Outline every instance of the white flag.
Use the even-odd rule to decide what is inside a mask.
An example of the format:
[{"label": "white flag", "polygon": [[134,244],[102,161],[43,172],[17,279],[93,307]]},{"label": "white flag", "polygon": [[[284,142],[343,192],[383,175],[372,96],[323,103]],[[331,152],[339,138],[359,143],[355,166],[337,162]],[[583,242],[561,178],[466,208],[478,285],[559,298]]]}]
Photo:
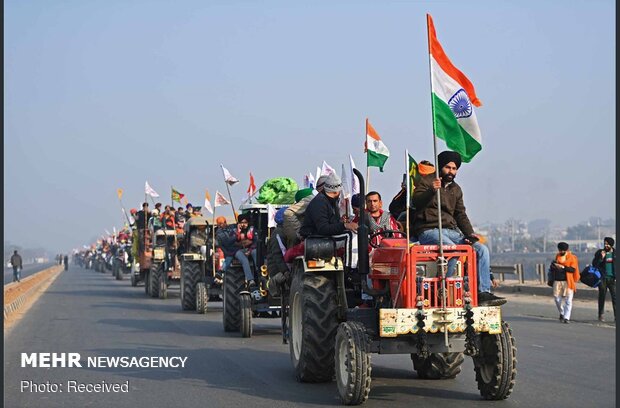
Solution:
[{"label": "white flag", "polygon": [[145,194],[146,194],[152,197],[159,197],[159,195],[149,184],[147,180],[145,183]]},{"label": "white flag", "polygon": [[320,175],[323,176],[323,175],[328,176],[331,174],[336,174],[336,171],[324,161],[323,162],[323,163]]},{"label": "white flag", "polygon": [[356,175],[354,174],[353,169],[356,169],[355,164],[351,155],[349,155],[350,157],[350,161],[351,181],[351,195],[359,194],[360,192],[360,188],[359,181]]},{"label": "white flag", "polygon": [[276,207],[271,204],[267,204],[268,227],[269,228],[276,227],[277,225],[275,221]]},{"label": "white flag", "polygon": [[228,170],[221,164],[221,166],[223,173],[225,181],[225,182],[231,186],[239,182],[239,180],[232,176]]},{"label": "white flag", "polygon": [[112,235],[106,228],[105,231],[108,236]]},{"label": "white flag", "polygon": [[[318,184],[318,181],[321,176],[321,167],[320,169],[317,165],[317,169],[315,179]],[[316,189],[316,186],[315,187]]]},{"label": "white flag", "polygon": [[305,187],[308,187],[315,188],[316,182],[314,176],[310,173],[306,176],[308,180],[308,185]]},{"label": "white flag", "polygon": [[216,191],[215,202],[215,207],[217,207],[230,204],[230,202],[218,191]]},{"label": "white flag", "polygon": [[211,214],[215,214],[214,213],[213,209],[210,203],[210,199],[211,199],[210,195],[207,189],[205,196],[204,208]]}]

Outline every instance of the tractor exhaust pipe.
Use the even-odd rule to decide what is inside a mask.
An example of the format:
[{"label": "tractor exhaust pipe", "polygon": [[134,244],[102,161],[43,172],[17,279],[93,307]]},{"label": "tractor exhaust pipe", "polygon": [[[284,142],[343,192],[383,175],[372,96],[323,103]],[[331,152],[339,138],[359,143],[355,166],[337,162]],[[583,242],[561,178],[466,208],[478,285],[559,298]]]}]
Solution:
[{"label": "tractor exhaust pipe", "polygon": [[365,212],[365,184],[363,176],[359,170],[354,168],[353,173],[358,177],[360,188],[359,219],[359,224],[357,233],[358,235],[358,272],[362,275],[367,275],[369,272],[369,264],[368,243],[369,232],[366,221],[367,214]]}]

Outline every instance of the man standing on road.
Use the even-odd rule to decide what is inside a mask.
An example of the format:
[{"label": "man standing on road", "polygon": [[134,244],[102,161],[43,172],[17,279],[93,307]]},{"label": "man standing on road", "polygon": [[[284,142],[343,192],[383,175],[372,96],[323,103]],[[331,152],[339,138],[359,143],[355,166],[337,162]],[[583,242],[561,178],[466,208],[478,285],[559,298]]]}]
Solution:
[{"label": "man standing on road", "polygon": [[569,323],[572,309],[572,301],[576,288],[576,282],[580,280],[580,276],[577,257],[569,250],[569,245],[565,242],[560,242],[557,247],[558,251],[555,258],[550,267],[553,272],[553,296],[560,315],[559,320],[564,323]]},{"label": "man standing on road", "polygon": [[17,250],[14,250],[14,254],[11,256],[10,261],[13,268],[13,282],[20,282],[20,275],[19,270],[23,269],[22,262],[22,257],[19,255]]},{"label": "man standing on road", "polygon": [[65,253],[63,261],[64,263],[64,269],[65,271],[68,270],[68,261],[69,261],[67,253],[66,255]]},{"label": "man standing on road", "polygon": [[591,264],[598,269],[601,274],[601,283],[598,288],[599,289],[598,306],[598,320],[603,322],[604,307],[607,290],[608,288],[611,296],[614,315],[614,322],[616,318],[616,296],[615,257],[615,250],[613,246],[615,242],[613,238],[609,237],[604,237],[604,248],[597,251]]},{"label": "man standing on road", "polygon": [[[477,256],[478,286],[478,300],[480,305],[489,306],[498,306],[506,303],[506,299],[497,296],[491,293],[491,286],[496,286],[490,272],[490,257],[488,248],[478,241],[479,237],[475,232],[467,215],[461,188],[454,180],[462,161],[460,154],[453,151],[443,151],[438,156],[439,178],[435,178],[435,173],[422,176],[413,193],[412,204],[416,208],[412,225],[414,234],[422,245],[439,245],[437,190],[441,189],[441,202],[442,236],[443,245],[451,245],[468,244],[472,246]],[[453,258],[448,264],[448,270],[447,277],[453,275],[456,268],[456,262]]]}]

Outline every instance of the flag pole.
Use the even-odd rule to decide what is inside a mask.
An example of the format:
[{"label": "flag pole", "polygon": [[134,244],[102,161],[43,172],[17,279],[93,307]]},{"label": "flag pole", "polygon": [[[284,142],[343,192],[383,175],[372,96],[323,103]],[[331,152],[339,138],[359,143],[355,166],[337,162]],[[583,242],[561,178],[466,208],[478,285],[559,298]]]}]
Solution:
[{"label": "flag pole", "polygon": [[233,203],[231,194],[228,182],[225,181],[225,185],[226,184],[232,209],[233,209],[233,213],[235,220],[236,222],[237,220],[237,214],[235,210],[234,205]]},{"label": "flag pole", "polygon": [[171,184],[171,206],[174,207],[174,202],[172,193],[173,189],[173,187]]},{"label": "flag pole", "polygon": [[[410,187],[411,185],[409,163],[409,156],[408,149],[406,149],[405,160],[407,177],[406,178],[406,224],[405,229],[406,233],[407,245],[409,245],[410,235],[409,223],[410,221],[409,217],[410,201]],[[409,257],[409,251],[407,251],[407,257]]]},{"label": "flag pole", "polygon": [[364,144],[366,156],[366,192],[370,191],[370,167],[368,167],[368,118],[366,118],[366,133],[364,136],[364,140],[365,138]]},{"label": "flag pole", "polygon": [[212,269],[213,267],[212,272],[213,276],[214,276],[216,272],[216,268],[215,255],[216,255],[215,248],[215,226],[216,228],[215,221],[215,207],[213,207],[212,222],[212,265],[213,263]]},{"label": "flag pole", "polygon": [[[431,104],[432,123],[433,139],[433,147],[435,163],[435,175],[438,180],[440,177],[440,170],[438,165],[437,138],[435,132],[435,122],[433,98],[432,70],[431,51],[431,43],[430,26],[431,16],[427,12],[427,28],[428,50],[429,72]],[[437,201],[438,218],[439,240],[439,259],[441,263],[441,270],[442,308],[446,309],[446,272],[447,264],[444,259],[443,245],[442,228],[441,201],[441,196],[440,192],[441,188],[436,191]],[[449,344],[447,328],[444,328],[445,345]]]}]

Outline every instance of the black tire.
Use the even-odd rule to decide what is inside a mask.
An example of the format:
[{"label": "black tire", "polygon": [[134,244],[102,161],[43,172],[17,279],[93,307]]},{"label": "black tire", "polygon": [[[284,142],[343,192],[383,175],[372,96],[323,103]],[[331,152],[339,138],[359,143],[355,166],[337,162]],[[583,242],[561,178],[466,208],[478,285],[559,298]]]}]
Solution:
[{"label": "black tire", "polygon": [[124,278],[123,267],[121,264],[117,264],[116,267],[115,276],[116,280],[123,280]]},{"label": "black tire", "polygon": [[242,338],[248,338],[252,336],[252,301],[250,296],[248,293],[244,293],[239,296],[240,298],[240,317],[241,323],[240,328]]},{"label": "black tire", "polygon": [[163,272],[163,262],[159,265],[154,265],[151,269],[149,275],[149,293],[151,297],[155,298],[159,298],[160,280],[160,276]]},{"label": "black tire", "polygon": [[144,282],[145,294],[148,296],[150,296],[150,272],[151,271],[148,270],[144,271]]},{"label": "black tire", "polygon": [[411,358],[413,362],[413,366],[417,373],[419,378],[424,379],[454,379],[461,371],[461,366],[464,361],[464,357],[463,353],[432,353],[426,358],[421,357],[416,354],[411,354]]},{"label": "black tire", "polygon": [[130,278],[131,282],[131,286],[133,287],[136,287],[137,285],[137,280],[135,274],[132,269]]},{"label": "black tire", "polygon": [[338,327],[335,343],[335,362],[336,380],[341,400],[345,405],[358,405],[363,403],[368,397],[370,391],[371,379],[371,366],[369,345],[369,341],[364,326],[358,322],[343,322]]},{"label": "black tire", "polygon": [[181,298],[182,310],[197,310],[197,302],[196,298],[197,294],[197,285],[201,280],[201,266],[199,262],[183,262],[181,266]]},{"label": "black tire", "polygon": [[502,400],[507,398],[513,390],[517,371],[516,366],[517,361],[515,341],[510,328],[506,322],[502,322],[502,333],[493,335],[486,333],[481,333],[481,342],[480,355],[474,358],[474,367],[476,375],[476,379],[481,396],[486,400]]},{"label": "black tire", "polygon": [[337,296],[336,287],[333,277],[324,276],[318,273],[304,273],[301,261],[296,261],[289,301],[290,314],[288,322],[289,326],[288,332],[290,337],[290,355],[297,380],[301,382],[326,382],[333,380],[335,364],[335,339],[338,326],[337,315]]},{"label": "black tire", "polygon": [[196,288],[197,286],[196,293],[196,311],[200,314],[205,314],[207,311],[207,303],[209,299],[206,286],[204,282],[198,282]]},{"label": "black tire", "polygon": [[240,321],[240,304],[239,293],[244,286],[245,278],[242,267],[240,266],[230,266],[224,274],[223,301],[223,322],[224,330],[227,332],[239,331],[241,322]]},{"label": "black tire", "polygon": [[159,298],[162,299],[167,299],[168,297],[168,286],[165,279],[166,277],[164,272],[162,270],[162,272],[159,276]]}]

